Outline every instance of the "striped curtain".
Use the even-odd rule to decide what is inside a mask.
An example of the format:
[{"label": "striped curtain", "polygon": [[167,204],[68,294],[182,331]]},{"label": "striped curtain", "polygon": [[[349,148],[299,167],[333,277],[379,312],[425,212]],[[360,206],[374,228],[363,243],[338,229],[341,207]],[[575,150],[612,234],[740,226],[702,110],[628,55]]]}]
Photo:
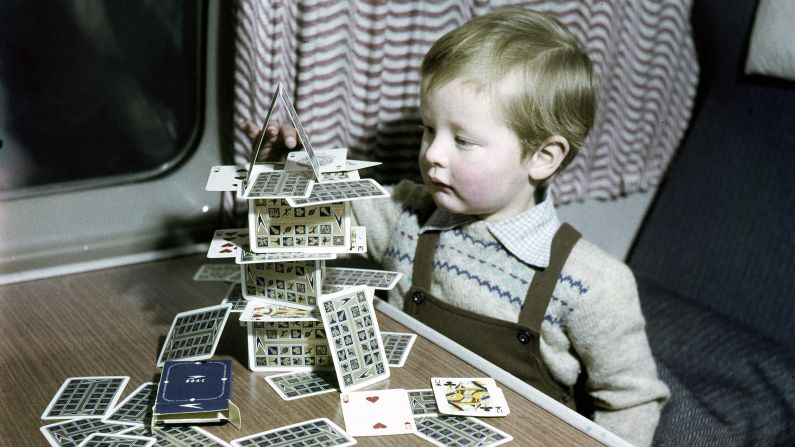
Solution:
[{"label": "striped curtain", "polygon": [[[418,110],[419,100],[419,68],[423,54],[442,34],[471,18],[504,6],[520,5],[550,13],[566,24],[593,60],[598,77],[600,103],[595,125],[576,160],[555,181],[555,199],[558,204],[590,198],[608,199],[657,186],[685,130],[691,112],[698,72],[689,21],[690,0],[590,0],[524,1],[448,0],[426,1],[402,0],[356,0],[344,1],[300,0],[238,0],[236,35],[234,120],[261,123],[278,82],[285,84],[314,148],[348,147],[350,158],[379,160],[385,163],[367,174],[387,185],[405,178],[419,179],[417,160],[420,138]],[[251,155],[251,144],[240,130],[235,132],[234,159],[239,166],[248,162]],[[230,194],[225,201],[225,208],[231,211],[235,205]]]}]

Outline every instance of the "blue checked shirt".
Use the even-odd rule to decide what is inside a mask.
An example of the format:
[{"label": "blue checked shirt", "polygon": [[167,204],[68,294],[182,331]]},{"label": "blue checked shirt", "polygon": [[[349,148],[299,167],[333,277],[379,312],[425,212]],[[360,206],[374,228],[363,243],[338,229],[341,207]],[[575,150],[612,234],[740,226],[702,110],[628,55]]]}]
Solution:
[{"label": "blue checked shirt", "polygon": [[[560,224],[550,194],[547,193],[543,201],[516,216],[496,222],[486,222],[487,228],[498,241],[511,253],[522,261],[534,267],[545,268],[549,265],[552,240]],[[476,221],[477,217],[469,215],[462,215],[450,213],[438,207],[420,229],[420,233],[431,230],[440,231],[449,230]]]}]

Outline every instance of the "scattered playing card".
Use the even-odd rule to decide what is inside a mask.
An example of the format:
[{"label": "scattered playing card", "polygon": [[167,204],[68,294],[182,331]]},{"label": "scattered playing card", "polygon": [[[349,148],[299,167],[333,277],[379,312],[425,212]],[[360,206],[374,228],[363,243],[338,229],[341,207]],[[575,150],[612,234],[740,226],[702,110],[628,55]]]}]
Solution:
[{"label": "scattered playing card", "polygon": [[231,308],[231,304],[221,304],[214,306],[197,309],[179,313],[175,316],[157,361],[157,366],[162,367],[166,360],[200,360],[209,359],[214,353],[224,327],[228,318]]},{"label": "scattered playing card", "polygon": [[335,202],[343,202],[362,199],[368,199],[384,197],[389,197],[390,193],[373,179],[358,179],[360,180],[340,181],[331,181],[315,184],[308,198],[289,198],[285,200],[293,207],[301,207],[311,205],[316,205]]},{"label": "scattered playing card", "polygon": [[327,418],[318,418],[263,432],[230,441],[234,447],[287,447],[300,445],[306,447],[330,447],[335,446],[344,447],[356,444],[356,440]]},{"label": "scattered playing card", "polygon": [[417,435],[437,446],[442,447],[454,446],[459,447],[492,447],[506,443],[513,440],[512,436],[490,425],[471,417],[437,416],[426,416],[416,420],[417,428]]},{"label": "scattered playing card", "polygon": [[333,391],[337,391],[336,384],[336,378],[333,372],[329,371],[308,371],[304,372],[291,372],[264,377],[265,379],[274,390],[285,400],[291,400],[329,392]]},{"label": "scattered playing card", "polygon": [[403,367],[413,344],[416,339],[416,334],[388,332],[381,332],[385,351],[388,361],[390,367]]},{"label": "scattered playing card", "polygon": [[249,233],[247,228],[239,228],[237,229],[226,229],[216,230],[207,253],[207,258],[235,258],[241,246],[248,241]]},{"label": "scattered playing card", "polygon": [[495,417],[505,416],[509,414],[509,408],[501,390],[492,378],[439,378],[433,377],[431,382],[439,412],[443,414],[462,416]]},{"label": "scattered playing card", "polygon": [[203,264],[196,273],[193,278],[194,281],[213,281],[230,282],[229,277],[239,277],[240,271],[238,264]]},{"label": "scattered playing card", "polygon": [[416,427],[406,391],[402,389],[389,389],[385,390],[343,392],[340,396],[346,430],[351,436],[376,436],[415,433]]},{"label": "scattered playing card", "polygon": [[376,289],[385,290],[389,290],[393,288],[402,277],[402,273],[398,272],[367,269],[328,267],[323,270],[323,281],[324,285],[352,286],[363,285]]},{"label": "scattered playing card", "polygon": [[147,382],[141,385],[128,396],[107,416],[103,420],[104,422],[115,423],[137,426],[145,424],[147,416],[151,417],[151,410],[155,402],[155,398],[157,390],[157,384],[152,382]]},{"label": "scattered playing card", "polygon": [[154,445],[157,439],[151,437],[134,436],[123,434],[113,434],[93,433],[86,438],[78,447],[150,447]]},{"label": "scattered playing card", "polygon": [[438,408],[436,404],[435,397],[432,389],[420,389],[418,390],[409,390],[407,391],[412,412],[415,418],[423,416],[438,416]]},{"label": "scattered playing card", "polygon": [[116,423],[105,423],[98,419],[82,418],[84,419],[73,419],[40,427],[40,430],[52,447],[76,447],[86,438],[92,434],[96,433],[115,434],[120,434],[132,429],[129,425],[125,425]]},{"label": "scattered playing card", "polygon": [[156,447],[229,447],[229,444],[212,434],[196,426],[178,425],[163,426],[151,427],[147,426],[141,427],[137,427],[125,432],[124,434],[156,438]]},{"label": "scattered playing card", "polygon": [[328,336],[328,342],[341,391],[352,391],[388,378],[390,373],[372,302],[372,290],[362,286],[356,286],[328,295],[322,295],[317,304]]},{"label": "scattered playing card", "polygon": [[112,410],[128,381],[130,377],[124,376],[96,376],[92,377],[75,377],[67,379],[61,386],[40,418],[47,420],[56,419],[103,418]]}]

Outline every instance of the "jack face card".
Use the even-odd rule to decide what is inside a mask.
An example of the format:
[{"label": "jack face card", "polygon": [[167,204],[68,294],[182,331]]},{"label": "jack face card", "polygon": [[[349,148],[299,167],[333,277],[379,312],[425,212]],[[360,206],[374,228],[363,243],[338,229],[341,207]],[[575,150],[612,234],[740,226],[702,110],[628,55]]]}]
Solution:
[{"label": "jack face card", "polygon": [[437,446],[442,447],[454,446],[459,447],[492,447],[506,443],[513,440],[512,436],[474,418],[468,417],[463,418],[450,416],[426,416],[416,420],[417,428],[417,435]]},{"label": "jack face card", "polygon": [[431,382],[437,405],[440,413],[450,415],[463,416],[496,417],[505,416],[509,414],[507,403],[501,390],[492,378],[432,378]]},{"label": "jack face card", "polygon": [[416,338],[416,334],[387,332],[381,332],[385,351],[388,361],[390,367],[400,367],[404,366],[406,360]]},{"label": "jack face card", "polygon": [[393,288],[402,277],[402,273],[398,272],[366,269],[346,268],[330,267],[324,269],[323,279],[324,285],[349,286],[364,285],[374,289],[389,290]]},{"label": "jack face card", "polygon": [[179,313],[175,317],[159,356],[157,366],[162,367],[166,360],[200,360],[209,359],[214,353],[231,309],[231,304],[222,304]]},{"label": "jack face card", "polygon": [[207,254],[207,258],[235,258],[241,246],[248,241],[249,233],[247,228],[239,228],[237,229],[223,229],[215,231]]},{"label": "jack face card", "polygon": [[334,259],[338,256],[334,253],[326,253],[316,252],[312,253],[296,252],[257,253],[252,252],[248,243],[244,243],[237,252],[236,260],[236,264],[269,263],[295,261],[324,260]]},{"label": "jack face card", "polygon": [[376,198],[383,197],[389,197],[389,193],[379,184],[374,179],[358,179],[360,180],[340,181],[332,181],[315,184],[310,195],[306,198],[288,198],[287,201],[292,207],[302,207],[310,205],[316,205],[335,202],[343,202],[355,200]]},{"label": "jack face card", "polygon": [[341,394],[340,398],[345,422],[346,431],[352,436],[377,436],[416,433],[416,427],[406,391],[402,389],[390,389],[386,390],[346,392]]},{"label": "jack face card", "polygon": [[268,302],[307,309],[316,307],[317,298],[320,294],[321,274],[321,261],[291,261],[279,263],[257,263],[244,265],[242,271],[244,282],[243,294],[248,299],[262,299]]},{"label": "jack face card", "polygon": [[253,371],[295,371],[328,370],[333,368],[325,330],[322,322],[314,319],[306,321],[274,321],[252,322],[247,323],[249,368]]},{"label": "jack face card", "polygon": [[144,425],[147,415],[151,416],[151,410],[154,404],[157,390],[157,384],[150,382],[146,382],[133,391],[125,400],[120,403],[107,417],[103,418],[103,422],[114,423],[118,423],[136,426]]},{"label": "jack face card", "polygon": [[67,379],[62,385],[40,418],[47,420],[54,419],[101,418],[111,411],[116,403],[129,379],[125,376],[99,376],[95,377],[75,377]]},{"label": "jack face card", "polygon": [[322,295],[318,302],[319,310],[328,335],[328,342],[341,391],[346,392],[355,390],[388,378],[390,373],[372,301],[372,296],[364,286],[358,286],[327,295]]},{"label": "jack face card", "polygon": [[265,378],[269,385],[285,400],[290,400],[336,391],[336,378],[333,372],[329,371],[320,372],[318,371],[307,371],[305,372],[291,372],[269,376]]},{"label": "jack face card", "polygon": [[231,441],[232,446],[237,447],[293,447],[299,445],[306,447],[346,447],[356,444],[356,440],[331,421],[325,418],[318,418],[260,433]]},{"label": "jack face card", "polygon": [[98,419],[82,418],[84,419],[73,419],[40,427],[41,432],[52,447],[76,447],[92,434],[96,433],[113,434],[120,434],[134,428],[126,425],[115,423],[106,423]]},{"label": "jack face card", "polygon": [[350,246],[350,210],[348,204],[343,202],[296,208],[291,207],[286,201],[278,199],[249,199],[249,227],[251,231],[249,237],[250,250],[256,253],[303,252],[343,253],[348,251]]}]

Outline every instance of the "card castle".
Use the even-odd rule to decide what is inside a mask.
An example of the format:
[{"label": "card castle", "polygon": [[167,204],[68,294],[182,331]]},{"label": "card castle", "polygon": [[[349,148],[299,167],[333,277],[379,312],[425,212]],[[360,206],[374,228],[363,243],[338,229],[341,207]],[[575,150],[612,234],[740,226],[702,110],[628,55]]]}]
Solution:
[{"label": "card castle", "polygon": [[356,389],[388,377],[389,370],[372,303],[372,287],[394,286],[400,273],[325,267],[325,262],[341,254],[366,252],[366,228],[351,225],[351,201],[386,197],[390,194],[373,179],[360,178],[358,170],[380,163],[347,159],[347,149],[314,150],[293,106],[280,83],[277,88],[262,128],[267,128],[277,104],[282,103],[297,134],[303,150],[291,152],[285,164],[256,162],[266,138],[264,131],[260,133],[253,156],[248,166],[215,166],[211,170],[206,189],[210,191],[232,191],[248,202],[248,228],[217,230],[208,253],[209,258],[233,258],[240,267],[241,292],[247,304],[240,321],[247,326],[250,369],[257,371],[302,371],[334,368],[342,390]]}]

